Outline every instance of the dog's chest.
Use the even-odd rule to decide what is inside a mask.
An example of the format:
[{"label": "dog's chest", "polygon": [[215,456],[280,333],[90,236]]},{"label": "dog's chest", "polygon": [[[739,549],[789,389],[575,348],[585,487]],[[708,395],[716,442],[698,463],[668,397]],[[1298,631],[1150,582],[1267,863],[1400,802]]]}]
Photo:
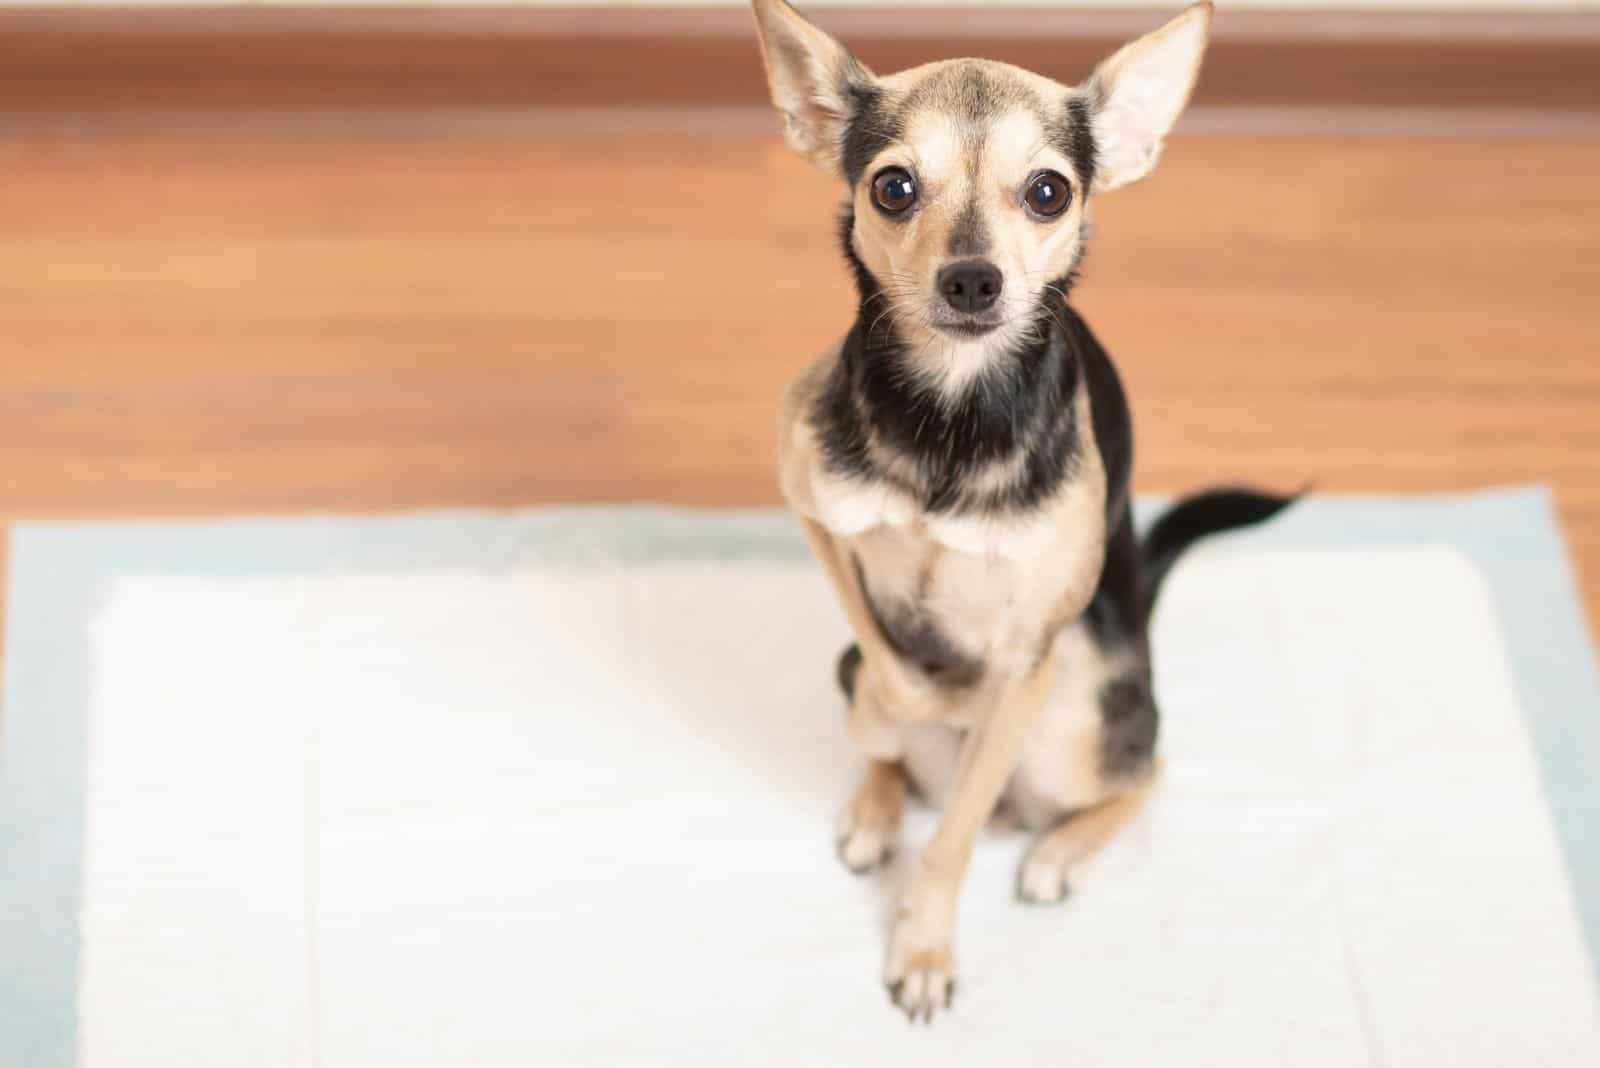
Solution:
[{"label": "dog's chest", "polygon": [[977,671],[988,652],[1013,627],[1020,605],[1019,562],[993,553],[974,554],[938,541],[918,528],[879,526],[848,541],[874,612],[890,641],[903,655],[927,668],[965,675]]},{"label": "dog's chest", "polygon": [[855,499],[835,499],[820,518],[845,543],[859,572],[875,614],[889,639],[908,658],[958,676],[977,671],[993,650],[1044,625],[1043,603],[1052,584],[1047,563],[1059,548],[1057,527],[1045,516],[1010,519],[928,516],[912,500],[878,486]]}]

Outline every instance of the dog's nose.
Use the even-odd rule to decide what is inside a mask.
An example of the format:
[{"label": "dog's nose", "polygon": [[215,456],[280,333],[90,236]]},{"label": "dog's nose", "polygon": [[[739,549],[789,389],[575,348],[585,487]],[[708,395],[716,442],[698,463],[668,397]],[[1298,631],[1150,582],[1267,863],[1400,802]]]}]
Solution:
[{"label": "dog's nose", "polygon": [[937,279],[940,292],[951,306],[961,312],[974,313],[988,309],[995,303],[1001,291],[1003,280],[1001,272],[991,264],[982,260],[968,260],[951,264],[940,271]]}]

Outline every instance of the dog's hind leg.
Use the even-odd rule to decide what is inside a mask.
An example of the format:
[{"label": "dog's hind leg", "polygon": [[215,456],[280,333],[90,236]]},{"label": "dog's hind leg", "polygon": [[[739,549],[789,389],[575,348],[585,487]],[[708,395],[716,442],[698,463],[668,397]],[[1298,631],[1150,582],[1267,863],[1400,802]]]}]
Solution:
[{"label": "dog's hind leg", "polygon": [[1089,860],[1137,816],[1149,798],[1159,776],[1160,765],[1156,760],[1146,774],[1108,799],[1090,807],[1069,813],[1054,827],[1038,835],[1028,849],[1018,870],[1016,892],[1018,899],[1029,904],[1048,904],[1064,900],[1070,892],[1070,878],[1078,868]]},{"label": "dog's hind leg", "polygon": [[[903,817],[907,792],[906,774],[898,761],[871,759],[851,801],[841,810],[836,826],[836,843],[839,858],[851,871],[860,874],[880,866],[891,856]],[[859,647],[853,643],[841,654],[837,669],[837,682],[847,700],[853,700],[863,659]]]},{"label": "dog's hind leg", "polygon": [[1029,904],[1062,901],[1069,892],[1069,877],[1139,813],[1160,774],[1156,749],[1160,714],[1152,691],[1139,554],[1130,514],[1125,510],[1110,541],[1098,590],[1084,618],[1058,636],[1057,648],[1064,661],[1062,680],[1025,752],[1010,789],[1034,828],[1045,828],[1027,851],[1016,877],[1016,897]]},{"label": "dog's hind leg", "polygon": [[906,803],[907,787],[905,774],[898,762],[871,760],[853,797],[840,813],[836,828],[838,853],[842,862],[853,872],[861,874],[879,866],[890,858],[899,833]]}]

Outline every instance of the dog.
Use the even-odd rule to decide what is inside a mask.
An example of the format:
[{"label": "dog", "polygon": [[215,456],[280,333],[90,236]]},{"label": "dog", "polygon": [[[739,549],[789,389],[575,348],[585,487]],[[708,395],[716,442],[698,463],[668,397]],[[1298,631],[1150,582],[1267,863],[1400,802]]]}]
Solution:
[{"label": "dog", "polygon": [[997,813],[1035,832],[1015,882],[1021,900],[1040,904],[1065,898],[1071,873],[1138,813],[1159,776],[1147,622],[1163,575],[1197,538],[1268,519],[1294,499],[1246,490],[1213,490],[1178,503],[1140,541],[1131,516],[1132,429],[1126,397],[1107,354],[1067,300],[1086,244],[1090,200],[1148,175],[1193,87],[1208,36],[1213,5],[1201,2],[1111,56],[1077,87],[1001,63],[971,58],[936,62],[880,78],[783,0],[752,0],[771,94],[790,147],[848,188],[839,237],[860,296],[856,320],[838,346],[798,375],[784,392],[779,450],[779,483],[840,603],[855,640],[837,664],[849,732],[869,763],[837,826],[839,855],[856,872],[880,865],[892,850],[910,789],[943,810],[894,913],[882,975],[892,1000],[915,1022],[950,1006],[956,982],[952,921],[975,839]]}]

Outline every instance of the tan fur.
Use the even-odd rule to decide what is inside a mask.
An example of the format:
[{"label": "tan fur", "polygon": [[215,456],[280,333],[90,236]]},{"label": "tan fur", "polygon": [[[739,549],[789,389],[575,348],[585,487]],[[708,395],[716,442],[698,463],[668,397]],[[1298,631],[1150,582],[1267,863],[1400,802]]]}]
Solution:
[{"label": "tan fur", "polygon": [[891,852],[902,821],[907,791],[905,774],[900,764],[892,761],[871,760],[852,800],[841,812],[836,834],[840,857],[853,871],[863,871],[882,863]]},{"label": "tan fur", "polygon": [[1086,863],[1142,811],[1159,779],[1159,764],[1144,777],[1123,787],[1109,799],[1068,815],[1053,829],[1038,835],[1019,869],[1017,890],[1019,898],[1032,903],[1049,903],[1061,900],[1070,891],[1070,875],[1081,865]]},{"label": "tan fur", "polygon": [[1094,189],[1104,193],[1138,180],[1148,174],[1157,163],[1167,130],[1189,100],[1198,76],[1201,51],[1214,13],[1210,2],[1194,5],[1159,30],[1123,47],[1097,69],[1089,85],[1102,102],[1094,125],[1100,161]]},{"label": "tan fur", "polygon": [[774,106],[784,118],[785,139],[791,148],[826,171],[838,169],[838,133],[848,114],[849,101],[836,91],[847,73],[869,74],[842,46],[781,1],[757,3],[753,9],[761,30],[758,38]]},{"label": "tan fur", "polygon": [[1005,797],[1023,825],[1036,830],[1053,824],[1065,813],[1087,808],[1114,794],[1122,786],[1102,773],[1103,723],[1097,698],[1104,684],[1121,674],[1127,664],[1115,657],[1108,657],[1081,623],[1058,633],[1053,650],[1061,665],[1059,680],[1030,736]]}]

